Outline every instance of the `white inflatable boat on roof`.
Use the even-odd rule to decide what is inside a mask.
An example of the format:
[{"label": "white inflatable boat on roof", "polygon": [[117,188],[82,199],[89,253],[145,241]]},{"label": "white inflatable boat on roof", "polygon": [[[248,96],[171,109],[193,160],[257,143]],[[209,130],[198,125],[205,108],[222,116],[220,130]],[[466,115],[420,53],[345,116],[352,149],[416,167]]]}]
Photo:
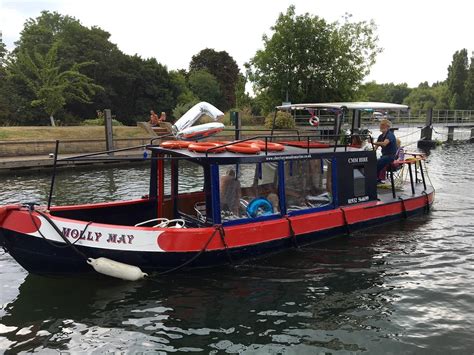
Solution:
[{"label": "white inflatable boat on roof", "polygon": [[216,134],[224,129],[224,124],[219,122],[206,123],[195,126],[192,125],[196,122],[204,115],[211,117],[214,121],[218,120],[224,116],[224,113],[211,104],[206,102],[201,102],[193,106],[190,110],[189,110],[179,119],[176,122],[173,126],[173,132],[177,139],[184,140],[198,140]]}]

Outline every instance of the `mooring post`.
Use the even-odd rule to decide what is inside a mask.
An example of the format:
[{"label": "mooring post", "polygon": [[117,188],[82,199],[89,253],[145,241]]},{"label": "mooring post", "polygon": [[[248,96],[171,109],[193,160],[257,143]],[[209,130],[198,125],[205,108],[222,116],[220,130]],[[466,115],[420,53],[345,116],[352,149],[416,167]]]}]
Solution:
[{"label": "mooring post", "polygon": [[[110,151],[114,149],[113,136],[112,119],[111,110],[109,109],[105,109],[104,112],[105,133],[106,137],[106,151]],[[113,151],[108,153],[110,155],[114,155]]]},{"label": "mooring post", "polygon": [[418,148],[433,148],[436,146],[436,142],[432,140],[432,136],[433,128],[432,126],[433,122],[433,111],[431,108],[427,110],[427,114],[425,124],[421,131],[421,135],[420,139],[417,144]]},{"label": "mooring post", "polygon": [[471,128],[470,142],[473,143],[474,143],[474,128]]},{"label": "mooring post", "polygon": [[448,129],[447,142],[452,142],[454,139],[454,131],[455,127],[453,126],[449,126]]}]

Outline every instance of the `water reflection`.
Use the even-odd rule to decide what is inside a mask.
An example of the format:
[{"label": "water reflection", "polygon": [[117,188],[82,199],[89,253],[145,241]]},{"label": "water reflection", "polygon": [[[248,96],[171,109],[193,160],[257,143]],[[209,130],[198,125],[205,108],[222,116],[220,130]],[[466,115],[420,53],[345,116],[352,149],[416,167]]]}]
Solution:
[{"label": "water reflection", "polygon": [[[120,349],[120,339],[125,338],[128,350],[207,351],[214,349],[230,351],[242,351],[272,349],[319,347],[336,350],[357,351],[365,349],[351,336],[354,331],[367,332],[374,340],[403,330],[390,324],[389,317],[393,310],[391,289],[384,281],[387,250],[381,237],[368,238],[357,235],[350,238],[329,241],[310,247],[290,251],[234,268],[202,270],[187,274],[183,273],[137,283],[128,283],[107,279],[54,279],[28,275],[20,287],[18,297],[6,306],[6,316],[1,320],[4,326],[28,329],[30,333],[19,337],[16,330],[5,335],[12,344],[10,350],[18,351],[27,339],[29,349],[45,347],[49,349],[77,351],[106,351]],[[108,331],[114,334],[114,344],[106,344]],[[393,247],[398,248],[396,241],[392,241]]]}]

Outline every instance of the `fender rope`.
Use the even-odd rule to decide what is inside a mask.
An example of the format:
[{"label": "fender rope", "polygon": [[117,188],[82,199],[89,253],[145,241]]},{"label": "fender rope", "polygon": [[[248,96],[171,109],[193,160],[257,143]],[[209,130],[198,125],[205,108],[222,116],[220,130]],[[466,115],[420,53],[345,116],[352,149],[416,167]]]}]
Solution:
[{"label": "fender rope", "polygon": [[[182,264],[168,270],[163,271],[158,273],[158,275],[163,275],[179,270],[183,268],[194,261],[195,260],[204,252],[216,234],[221,228],[222,230],[222,225],[216,225],[215,229],[208,240],[206,242],[203,247],[197,254],[187,261]],[[147,279],[154,280],[150,278],[149,278]]]},{"label": "fender rope", "polygon": [[[37,229],[40,234],[49,244],[60,248],[67,247],[71,247],[74,252],[75,250],[75,252],[86,260],[88,259],[87,255],[82,252],[75,247],[73,243],[72,243],[66,238],[58,227],[49,217],[49,216],[42,212],[37,210],[35,210],[36,212],[48,221],[48,222],[58,234],[65,242],[67,246],[58,246],[53,243],[46,238],[40,231],[40,229],[37,225],[32,215],[32,211],[33,210],[29,209],[29,213],[32,220]],[[88,225],[87,224],[85,229],[87,229]],[[82,232],[81,235],[82,237]]]},{"label": "fender rope", "polygon": [[222,242],[224,246],[225,251],[230,264],[233,264],[233,261],[229,251],[228,246],[225,239],[225,232],[222,226],[223,225],[218,225],[217,228],[219,230],[219,234]]},{"label": "fender rope", "polygon": [[342,207],[338,209],[340,209],[342,213],[344,222],[344,225],[346,229],[346,233],[349,235],[351,235],[350,224],[348,222],[346,214],[346,212]]},{"label": "fender rope", "polygon": [[422,194],[425,195],[426,199],[426,203],[425,208],[426,213],[429,213],[430,211],[429,195],[428,194],[426,191],[422,191]]},{"label": "fender rope", "polygon": [[299,246],[296,239],[296,235],[292,226],[292,222],[287,215],[284,216],[288,223],[290,235],[289,234],[288,238],[291,238],[295,248],[299,248]]},{"label": "fender rope", "polygon": [[402,210],[402,214],[404,219],[407,219],[408,217],[408,216],[405,204],[405,200],[400,196],[399,197],[400,202],[401,200]]}]

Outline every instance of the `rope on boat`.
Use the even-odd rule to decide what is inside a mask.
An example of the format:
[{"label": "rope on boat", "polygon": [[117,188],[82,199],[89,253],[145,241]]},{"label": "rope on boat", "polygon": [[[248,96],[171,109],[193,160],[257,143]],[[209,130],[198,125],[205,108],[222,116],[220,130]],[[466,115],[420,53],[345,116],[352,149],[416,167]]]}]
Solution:
[{"label": "rope on boat", "polygon": [[402,214],[404,219],[407,219],[408,217],[408,216],[405,204],[405,200],[400,196],[399,197],[400,202],[401,200],[402,210]]},{"label": "rope on boat", "polygon": [[[44,236],[40,230],[40,228],[37,224],[32,215],[32,210],[30,207],[28,210],[31,218],[33,222],[39,233],[46,242],[52,246],[58,248],[71,247],[73,251],[82,257],[87,261],[88,259],[87,255],[82,252],[76,248],[74,244],[69,241],[64,235],[57,225],[50,219],[48,215],[40,211],[36,210],[36,212],[44,218],[53,228],[64,241],[66,244],[66,246],[60,246],[56,245],[50,241]],[[90,223],[85,227],[81,237],[85,231]]]},{"label": "rope on boat", "polygon": [[218,228],[220,237],[222,242],[224,246],[225,251],[230,264],[233,264],[233,261],[227,244],[225,238],[225,232],[221,224],[216,228]]},{"label": "rope on boat", "polygon": [[340,209],[342,213],[344,222],[344,226],[346,229],[346,233],[349,235],[351,235],[350,224],[348,222],[345,209],[342,208],[342,207],[338,209]]},{"label": "rope on boat", "polygon": [[298,243],[296,239],[296,235],[293,228],[292,223],[292,222],[286,214],[284,217],[288,222],[290,234],[288,237],[289,238],[291,238],[293,243],[296,248],[300,248],[299,247]]},{"label": "rope on boat", "polygon": [[182,264],[168,270],[158,273],[158,275],[163,275],[171,273],[180,270],[194,261],[204,252],[205,252],[208,246],[212,240],[215,236],[217,232],[222,233],[223,229],[222,225],[216,225],[216,229],[213,232],[210,237],[206,242],[203,247],[197,254],[187,261]]},{"label": "rope on boat", "polygon": [[422,191],[422,194],[425,195],[426,199],[426,203],[425,208],[427,214],[428,212],[429,214],[430,210],[429,196],[428,193],[426,191]]}]

